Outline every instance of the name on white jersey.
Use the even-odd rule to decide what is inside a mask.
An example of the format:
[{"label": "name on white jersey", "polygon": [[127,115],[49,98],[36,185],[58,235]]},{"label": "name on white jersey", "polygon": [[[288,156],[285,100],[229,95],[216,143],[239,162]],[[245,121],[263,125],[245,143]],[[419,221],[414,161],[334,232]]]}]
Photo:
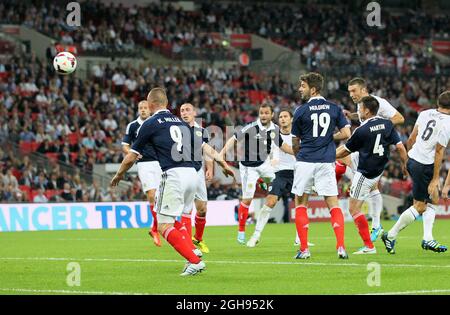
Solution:
[{"label": "name on white jersey", "polygon": [[322,105],[311,105],[309,106],[310,110],[311,111],[324,110],[328,110],[330,109],[330,105],[324,104]]},{"label": "name on white jersey", "polygon": [[370,131],[373,132],[381,130],[384,130],[385,129],[385,125],[384,124],[381,124],[377,125],[370,127]]}]

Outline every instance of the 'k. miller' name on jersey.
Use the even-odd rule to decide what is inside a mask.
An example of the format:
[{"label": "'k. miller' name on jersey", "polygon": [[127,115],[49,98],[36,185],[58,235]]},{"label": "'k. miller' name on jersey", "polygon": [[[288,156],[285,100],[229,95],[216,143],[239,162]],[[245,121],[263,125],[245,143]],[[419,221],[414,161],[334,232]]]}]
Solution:
[{"label": "'k. miller' name on jersey", "polygon": [[384,124],[381,124],[377,125],[370,127],[370,131],[373,132],[381,130],[384,130],[385,129],[385,125]]},{"label": "'k. miller' name on jersey", "polygon": [[163,117],[165,118],[161,118],[157,119],[158,123],[161,123],[159,124],[166,122],[175,122],[173,123],[179,122],[183,122],[177,117]]}]

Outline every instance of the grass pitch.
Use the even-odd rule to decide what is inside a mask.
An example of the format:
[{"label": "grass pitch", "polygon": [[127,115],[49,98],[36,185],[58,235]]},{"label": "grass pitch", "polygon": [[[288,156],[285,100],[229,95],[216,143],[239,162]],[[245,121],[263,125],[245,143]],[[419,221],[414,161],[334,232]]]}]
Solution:
[{"label": "grass pitch", "polygon": [[[350,255],[362,245],[354,223],[346,223],[346,246],[350,256],[349,260],[338,260],[335,248],[335,239],[330,223],[310,223],[310,239],[316,246],[311,248],[312,258],[306,261],[293,260],[297,247],[293,245],[296,227],[292,224],[267,224],[260,243],[256,248],[248,248],[236,242],[237,227],[206,227],[205,240],[212,251],[204,256],[207,267],[206,271],[194,277],[179,277],[185,262],[164,240],[162,249],[155,247],[144,229],[98,230],[0,233],[0,294],[187,294],[214,295],[235,294],[368,294],[381,293],[414,294],[450,294],[450,253],[439,254],[422,250],[420,244],[422,237],[422,222],[415,222],[400,234],[395,255],[387,254],[380,239],[375,243],[378,253],[374,255],[360,256]],[[450,220],[438,220],[435,224],[435,238],[444,244],[450,244]],[[67,278],[75,280],[69,262],[77,262],[80,267],[80,286],[68,286]],[[380,273],[379,279],[372,273],[377,269],[368,263],[379,263]],[[255,226],[247,226],[247,239],[253,231]],[[382,222],[386,229],[390,228],[394,221]]]}]

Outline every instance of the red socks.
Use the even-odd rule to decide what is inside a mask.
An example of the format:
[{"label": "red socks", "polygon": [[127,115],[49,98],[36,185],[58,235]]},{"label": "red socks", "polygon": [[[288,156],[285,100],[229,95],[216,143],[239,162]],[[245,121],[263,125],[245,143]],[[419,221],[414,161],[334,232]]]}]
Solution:
[{"label": "red socks", "polygon": [[307,213],[307,209],[305,206],[301,205],[297,207],[296,208],[295,222],[296,224],[297,232],[299,236],[301,245],[299,250],[303,251],[307,249],[308,247],[308,235],[309,221]]},{"label": "red socks", "polygon": [[359,213],[354,216],[353,217],[355,224],[357,227],[360,235],[363,241],[365,246],[369,248],[373,248],[374,246],[370,238],[369,226],[366,218],[364,214],[363,213]]},{"label": "red socks", "polygon": [[201,217],[197,214],[195,218],[195,236],[194,236],[197,241],[202,241],[204,230],[206,222],[206,217]]},{"label": "red socks", "polygon": [[185,225],[178,221],[175,221],[174,226],[174,228],[178,230],[189,245],[189,248],[192,250],[196,249],[195,245],[193,244],[186,228]]},{"label": "red socks", "polygon": [[189,236],[189,239],[193,238],[192,237],[192,229],[191,214],[183,214],[181,218],[181,222],[185,227]]},{"label": "red socks", "polygon": [[163,235],[167,242],[173,246],[177,252],[185,258],[191,263],[196,264],[202,260],[197,256],[195,255],[191,248],[192,242],[186,239],[182,232],[173,227],[166,229]]},{"label": "red socks", "polygon": [[154,211],[154,205],[150,205],[150,208],[153,219],[153,224],[151,228],[151,231],[155,233],[157,233],[158,230],[157,215],[156,211]]},{"label": "red socks", "polygon": [[247,219],[248,218],[249,206],[248,206],[241,202],[239,208],[238,212],[239,224],[239,232],[245,232],[245,228]]},{"label": "red socks", "polygon": [[333,227],[337,242],[336,248],[342,247],[346,247],[344,245],[344,217],[341,209],[337,207],[330,210],[332,227]]}]

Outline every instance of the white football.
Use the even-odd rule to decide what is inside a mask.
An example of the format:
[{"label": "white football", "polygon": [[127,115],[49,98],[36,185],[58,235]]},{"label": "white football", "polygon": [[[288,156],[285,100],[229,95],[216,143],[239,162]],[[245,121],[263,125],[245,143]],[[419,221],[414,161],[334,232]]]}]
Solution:
[{"label": "white football", "polygon": [[72,54],[68,52],[60,52],[54,57],[53,64],[54,68],[58,74],[61,74],[66,75],[71,73],[74,72],[77,66],[77,62],[76,57]]}]

